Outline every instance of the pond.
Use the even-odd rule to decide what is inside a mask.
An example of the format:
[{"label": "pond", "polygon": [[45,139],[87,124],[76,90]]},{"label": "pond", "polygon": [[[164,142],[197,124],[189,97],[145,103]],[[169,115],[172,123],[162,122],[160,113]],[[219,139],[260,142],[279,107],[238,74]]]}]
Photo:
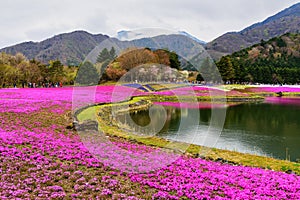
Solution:
[{"label": "pond", "polygon": [[[168,139],[196,144],[247,153],[272,157],[280,159],[288,159],[295,161],[300,158],[300,120],[299,116],[300,110],[300,99],[296,98],[287,98],[274,97],[266,99],[263,103],[243,103],[226,107],[218,106],[212,110],[206,103],[199,103],[199,107],[187,106],[182,107],[161,105],[159,106],[152,106],[151,110],[141,111],[125,116],[119,116],[118,120],[122,123],[126,124],[138,134],[146,134],[155,135]],[[224,124],[220,130],[211,123],[213,110],[218,110],[226,114]],[[206,142],[207,134],[214,138],[215,143]]]}]

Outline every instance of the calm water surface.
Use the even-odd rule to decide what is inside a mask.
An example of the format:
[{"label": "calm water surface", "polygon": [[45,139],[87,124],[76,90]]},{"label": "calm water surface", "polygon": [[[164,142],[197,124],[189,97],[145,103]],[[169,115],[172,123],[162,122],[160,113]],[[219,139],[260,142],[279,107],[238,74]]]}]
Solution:
[{"label": "calm water surface", "polygon": [[[289,158],[294,161],[300,158],[300,99],[293,98],[289,99],[270,98],[263,103],[245,103],[225,108],[216,108],[226,112],[225,122],[223,127],[217,134],[212,134],[216,142],[213,146],[219,148],[260,155],[263,155],[283,159]],[[193,108],[178,108],[170,106],[163,106],[166,112],[162,112],[161,106],[152,109],[149,116],[149,111],[141,111],[137,113],[130,114],[127,118],[123,116],[119,118],[120,122],[128,124],[139,132],[146,126],[150,126],[147,128],[153,128],[153,132],[156,132],[158,136],[174,140],[181,141],[203,145],[210,146],[205,144],[205,137],[208,131],[214,132],[214,127],[210,125],[212,114],[212,108],[197,109]],[[128,120],[129,116],[133,120]],[[165,123],[161,124],[166,119]]]}]

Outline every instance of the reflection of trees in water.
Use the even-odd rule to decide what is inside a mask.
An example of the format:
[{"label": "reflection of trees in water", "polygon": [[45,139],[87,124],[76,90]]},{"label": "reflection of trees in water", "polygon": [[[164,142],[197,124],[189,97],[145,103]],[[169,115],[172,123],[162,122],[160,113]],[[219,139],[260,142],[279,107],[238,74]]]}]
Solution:
[{"label": "reflection of trees in water", "polygon": [[[266,104],[244,104],[237,106],[228,108],[227,113],[225,124],[225,128],[237,129],[241,128],[245,130],[263,134],[270,135],[292,135],[298,132],[300,124],[299,113],[300,110],[293,106],[289,106]],[[231,127],[234,125],[236,127]]]},{"label": "reflection of trees in water", "polygon": [[[229,142],[235,141],[244,145],[245,146],[256,146],[269,153],[273,153],[275,157],[285,158],[285,147],[289,148],[289,152],[292,160],[299,158],[299,142],[300,138],[299,134],[300,124],[300,120],[299,115],[300,107],[266,104],[243,104],[227,108],[227,114],[224,129],[226,129],[222,134],[224,140],[228,139]],[[166,119],[162,130],[155,130],[155,129],[162,120],[161,109],[154,109],[152,115],[152,121],[153,129],[159,135],[163,137],[178,138],[185,137],[184,135],[194,134],[192,126],[195,126],[195,120],[199,118],[199,125],[207,128],[210,124],[212,109],[187,109],[164,106]],[[147,126],[150,122],[149,111],[145,110],[137,113],[133,113],[128,117],[132,117],[133,121],[142,126]],[[135,127],[136,125],[127,124],[131,127]]]},{"label": "reflection of trees in water", "polygon": [[202,109],[204,110],[200,110],[200,124],[203,123],[207,123],[207,125],[210,121],[211,117],[211,109]]},{"label": "reflection of trees in water", "polygon": [[[124,125],[128,128],[142,134],[151,134],[155,133],[164,132],[175,126],[179,126],[180,124],[181,113],[180,109],[177,109],[172,107],[168,107],[154,106],[154,108],[152,108],[151,119],[150,116],[149,110],[145,110],[139,111],[135,113],[131,113],[130,115],[121,115],[117,117],[117,121]],[[162,123],[164,123],[163,126],[162,125],[161,127]],[[180,122],[178,123],[175,122]]]},{"label": "reflection of trees in water", "polygon": [[[164,134],[168,132],[175,132],[179,131],[179,127],[184,129],[189,127],[194,126],[198,123],[197,119],[199,119],[199,109],[177,108],[169,106],[166,106],[160,107],[153,108],[150,120],[149,110],[145,110],[136,112],[129,115],[123,115],[118,117],[118,119],[122,124],[126,124],[126,126],[132,130],[134,130],[138,133],[145,134],[151,134],[155,133]],[[201,113],[202,118],[200,118],[201,121],[208,124],[210,117],[211,112],[208,109]],[[163,126],[160,125],[164,122]],[[144,132],[148,130],[148,133]],[[146,126],[150,126],[148,127],[145,129]],[[151,123],[151,126],[148,125]]]},{"label": "reflection of trees in water", "polygon": [[[224,129],[244,130],[267,135],[294,135],[298,132],[300,124],[299,111],[298,107],[266,104],[242,104],[238,106],[229,107],[227,110],[227,114]],[[166,121],[161,132],[165,132],[170,128],[174,130],[179,127],[181,120],[190,121],[195,120],[196,112],[200,112],[198,109],[189,109],[170,107],[166,106],[164,107],[166,114]],[[142,127],[148,125],[151,121],[149,115],[149,111],[145,110],[130,114],[133,122]],[[199,124],[210,124],[212,109],[201,109],[199,117]],[[152,122],[153,128],[162,122],[162,109],[154,109],[152,115]],[[188,126],[188,122],[181,125]],[[127,125],[131,126],[133,125],[129,124]],[[131,120],[127,120],[127,122]]]},{"label": "reflection of trees in water", "polygon": [[[291,159],[295,161],[300,156],[299,147],[300,135],[299,137],[300,122],[299,115],[300,107],[287,105],[261,104],[241,104],[241,105],[228,108],[225,124],[224,128],[232,132],[236,131],[240,134],[235,135],[235,139],[239,138],[238,140],[248,144],[260,147],[264,151],[271,153],[276,157],[283,159],[286,159],[286,148],[288,148]],[[243,131],[249,134],[244,137]]]},{"label": "reflection of trees in water", "polygon": [[163,107],[166,109],[167,113],[167,119],[165,124],[163,128],[160,132],[166,132],[170,129],[174,129],[175,127],[175,129],[179,127],[180,125],[180,123],[174,123],[175,120],[175,122],[180,121],[181,115],[181,110],[173,107]]}]

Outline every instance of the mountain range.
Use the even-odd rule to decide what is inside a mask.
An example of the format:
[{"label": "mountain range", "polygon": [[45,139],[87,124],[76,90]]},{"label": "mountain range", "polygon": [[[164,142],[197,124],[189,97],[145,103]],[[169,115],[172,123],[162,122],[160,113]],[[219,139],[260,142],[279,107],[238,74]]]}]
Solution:
[{"label": "mountain range", "polygon": [[262,40],[268,40],[274,37],[280,36],[286,33],[296,33],[300,32],[300,3],[298,3],[268,18],[262,22],[257,23],[250,26],[238,32],[230,32],[223,35],[210,42],[206,46],[206,48],[212,56],[216,58],[220,58],[220,56],[232,53],[248,47],[260,42]]},{"label": "mountain range", "polygon": [[53,37],[40,42],[26,42],[2,49],[0,51],[15,55],[18,51],[22,53],[29,59],[36,59],[46,63],[51,60],[60,60],[63,64],[70,65],[77,65],[82,62],[87,55],[91,51],[101,42],[109,37],[105,35],[101,34],[94,35],[84,31],[73,31],[75,32],[59,34]]},{"label": "mountain range", "polygon": [[[119,54],[133,47],[138,48],[143,48],[147,47],[153,50],[162,49],[167,49],[176,53],[179,57],[181,64],[181,68],[185,70],[197,70],[193,66],[197,66],[197,63],[193,62],[195,58],[201,58],[209,56],[205,50],[202,43],[201,44],[196,40],[192,37],[188,37],[182,34],[172,34],[168,35],[158,35],[153,37],[149,37],[132,40],[122,40],[122,41],[116,38],[110,38],[104,41],[93,49],[86,57],[86,60],[96,63],[97,58],[100,53],[104,48],[109,49],[114,48],[117,54]],[[123,39],[126,37],[123,34]],[[128,35],[134,33],[129,33]]]},{"label": "mountain range", "polygon": [[[180,35],[185,36],[204,46],[209,54],[217,61],[221,56],[229,54],[251,46],[264,40],[268,40],[274,37],[280,36],[286,33],[296,33],[300,32],[300,2],[270,17],[263,21],[252,25],[239,32],[230,32],[223,35],[206,44],[202,41],[185,32],[179,32]],[[82,62],[95,47],[105,40],[109,38],[109,36],[101,34],[93,34],[83,31],[77,31],[73,32],[60,34],[40,42],[26,42],[1,49],[0,51],[12,54],[19,52],[23,53],[28,59],[36,59],[45,62],[58,59],[64,64],[69,65],[77,65]],[[120,31],[118,36],[126,36],[127,31]],[[138,44],[147,45],[147,37],[142,43],[140,40]],[[169,42],[172,42],[170,38],[163,38]]]}]

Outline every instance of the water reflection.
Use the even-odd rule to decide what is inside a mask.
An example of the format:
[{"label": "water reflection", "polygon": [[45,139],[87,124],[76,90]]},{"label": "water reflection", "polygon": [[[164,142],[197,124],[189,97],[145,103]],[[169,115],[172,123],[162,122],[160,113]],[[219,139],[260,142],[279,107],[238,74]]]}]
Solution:
[{"label": "water reflection", "polygon": [[[247,103],[234,106],[215,108],[216,110],[226,109],[226,120],[221,135],[215,134],[210,134],[214,139],[218,140],[215,146],[219,148],[234,150],[241,152],[269,156],[282,159],[286,159],[286,152],[287,148],[291,160],[295,161],[298,158],[300,158],[300,149],[298,145],[300,144],[300,120],[299,116],[300,106],[293,104],[277,104],[267,102],[263,103]],[[187,142],[196,144],[205,145],[208,130],[212,133],[219,131],[214,129],[214,126],[210,126],[212,108],[201,109],[187,108],[181,108],[169,106],[164,106],[166,114],[166,119],[164,125],[158,130],[154,128],[163,121],[161,111],[154,108],[152,112],[151,121],[149,115],[149,111],[142,111],[128,115],[132,119],[131,123],[126,124],[131,128],[137,128],[135,131],[139,133],[138,126],[146,126],[150,123],[154,132],[161,137],[169,139]],[[124,124],[131,120],[120,116],[118,120]],[[197,124],[194,123],[198,117]],[[186,122],[182,123],[183,119]]]}]

